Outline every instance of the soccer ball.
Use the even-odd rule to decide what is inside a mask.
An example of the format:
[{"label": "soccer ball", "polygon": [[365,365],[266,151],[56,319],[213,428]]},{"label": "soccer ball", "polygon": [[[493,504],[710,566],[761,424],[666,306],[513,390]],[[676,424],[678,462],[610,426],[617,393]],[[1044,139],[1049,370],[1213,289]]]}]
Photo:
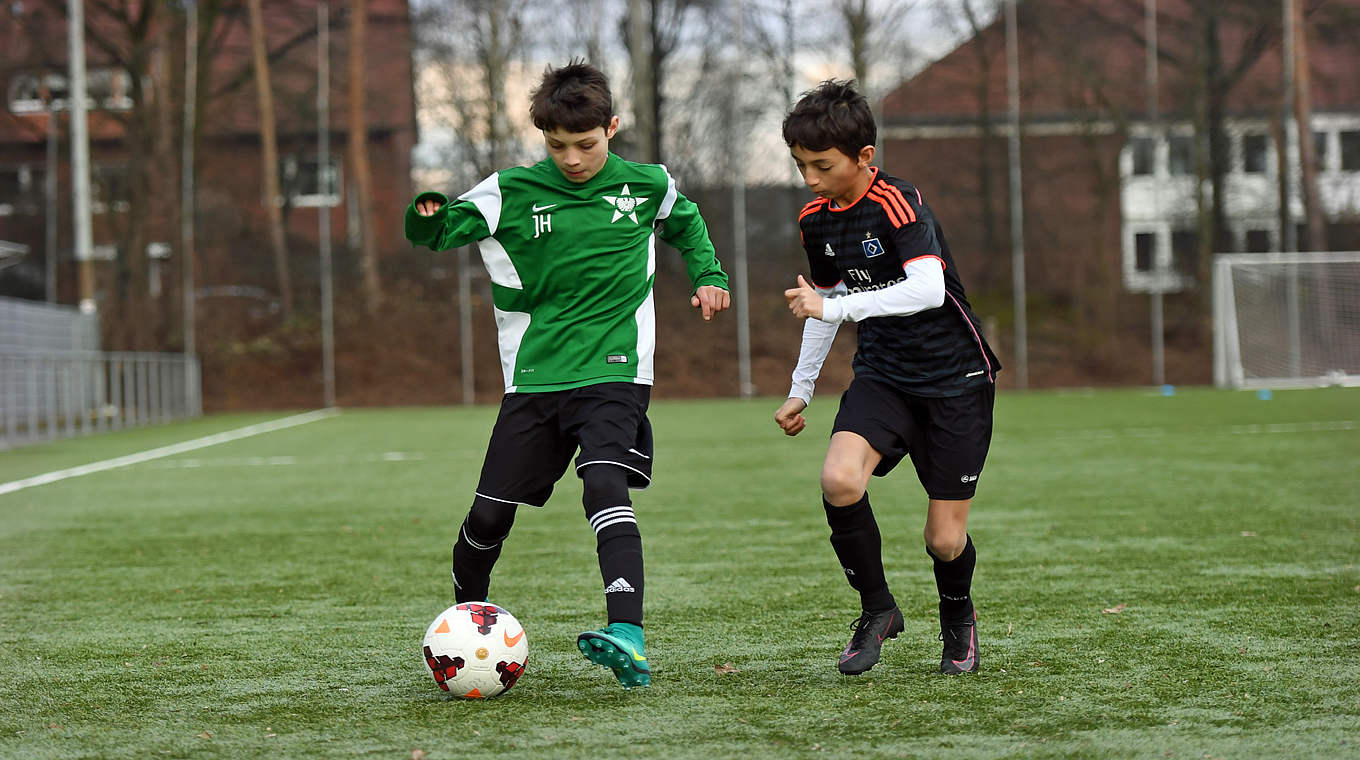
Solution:
[{"label": "soccer ball", "polygon": [[504,608],[487,602],[465,602],[453,606],[440,613],[429,626],[424,637],[422,650],[425,663],[439,688],[458,696],[468,698],[491,698],[507,692],[518,680],[527,666],[528,646],[524,630],[520,623]]}]

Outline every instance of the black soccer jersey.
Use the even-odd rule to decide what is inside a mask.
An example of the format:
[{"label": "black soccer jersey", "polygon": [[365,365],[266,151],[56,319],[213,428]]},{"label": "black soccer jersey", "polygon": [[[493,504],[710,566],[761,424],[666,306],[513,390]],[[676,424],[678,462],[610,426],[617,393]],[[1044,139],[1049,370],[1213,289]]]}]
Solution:
[{"label": "black soccer jersey", "polygon": [[876,170],[867,192],[848,207],[836,208],[824,197],[807,204],[799,214],[800,230],[814,286],[828,290],[841,282],[850,293],[884,289],[905,280],[904,265],[921,257],[936,257],[943,265],[946,292],[943,305],[906,316],[871,317],[858,323],[858,347],[853,361],[854,375],[882,380],[910,394],[933,397],[956,396],[992,382],[1001,365],[982,336],[978,319],[972,311],[940,226],[918,190],[910,184]]}]

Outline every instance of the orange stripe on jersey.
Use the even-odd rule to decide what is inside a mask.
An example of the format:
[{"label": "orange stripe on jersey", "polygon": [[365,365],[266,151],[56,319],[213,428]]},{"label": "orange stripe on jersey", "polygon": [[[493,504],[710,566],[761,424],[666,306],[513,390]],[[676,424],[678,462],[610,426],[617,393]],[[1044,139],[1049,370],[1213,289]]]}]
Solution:
[{"label": "orange stripe on jersey", "polygon": [[933,254],[928,254],[916,257],[909,260],[903,264],[903,268],[916,261],[924,259],[935,259],[940,263],[942,270],[948,267],[946,265],[942,258]]},{"label": "orange stripe on jersey", "polygon": [[870,199],[875,201],[884,208],[894,228],[899,228],[905,224],[900,214],[894,207],[890,200],[882,196],[876,190],[872,189],[867,194]]},{"label": "orange stripe on jersey", "polygon": [[894,194],[892,191],[896,189],[881,181],[875,182],[875,189],[879,195],[889,202],[897,212],[899,217],[911,222],[914,218],[906,204],[902,202],[900,194]]},{"label": "orange stripe on jersey", "polygon": [[810,202],[803,207],[798,217],[800,221],[808,215],[818,210],[829,202],[828,199],[822,198],[817,199],[817,200]]},{"label": "orange stripe on jersey", "polygon": [[886,185],[887,194],[899,201],[906,212],[906,215],[910,222],[916,222],[917,218],[909,203],[905,199],[902,195],[899,189],[894,186]]}]

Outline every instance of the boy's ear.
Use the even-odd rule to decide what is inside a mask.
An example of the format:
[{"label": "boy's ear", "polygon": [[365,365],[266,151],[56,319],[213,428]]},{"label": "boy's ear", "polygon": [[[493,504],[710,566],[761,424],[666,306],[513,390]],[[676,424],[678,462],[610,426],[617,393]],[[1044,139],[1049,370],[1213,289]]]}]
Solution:
[{"label": "boy's ear", "polygon": [[612,139],[618,130],[620,122],[618,115],[613,115],[606,129],[606,139]]},{"label": "boy's ear", "polygon": [[862,147],[857,158],[857,164],[862,168],[867,168],[872,162],[875,152],[874,146],[869,145]]}]

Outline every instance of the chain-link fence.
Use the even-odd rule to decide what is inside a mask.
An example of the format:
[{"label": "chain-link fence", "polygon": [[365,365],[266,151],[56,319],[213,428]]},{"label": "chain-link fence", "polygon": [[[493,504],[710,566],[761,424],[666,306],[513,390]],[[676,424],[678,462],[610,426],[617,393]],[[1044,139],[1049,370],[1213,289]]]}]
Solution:
[{"label": "chain-link fence", "polygon": [[199,368],[197,358],[179,354],[140,352],[100,352],[97,316],[73,308],[0,298],[0,448],[100,431],[171,421],[201,415]]}]

